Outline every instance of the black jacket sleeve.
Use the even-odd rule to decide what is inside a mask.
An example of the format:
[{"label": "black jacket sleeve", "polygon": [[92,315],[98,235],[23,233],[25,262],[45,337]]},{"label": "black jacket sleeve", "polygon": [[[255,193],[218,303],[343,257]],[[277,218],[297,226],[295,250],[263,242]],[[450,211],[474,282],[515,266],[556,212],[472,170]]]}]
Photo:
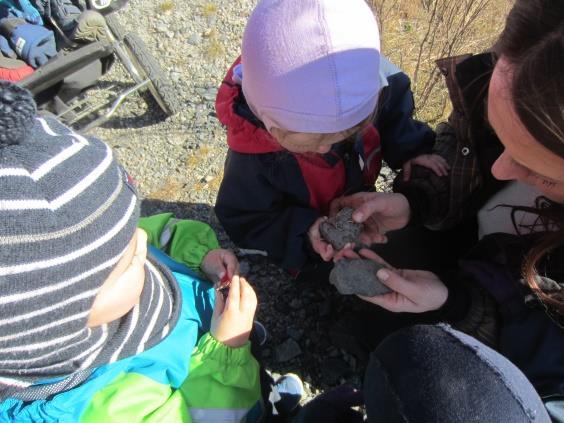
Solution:
[{"label": "black jacket sleeve", "polygon": [[498,315],[496,303],[490,295],[476,284],[464,279],[459,279],[448,285],[449,294],[446,302],[439,311],[441,319],[451,323],[453,327],[472,336],[491,347],[496,347],[498,336]]},{"label": "black jacket sleeve", "polygon": [[490,53],[474,56],[464,56],[439,60],[439,67],[445,76],[453,108],[448,123],[442,123],[437,126],[433,151],[443,157],[451,167],[446,177],[439,177],[430,170],[419,166],[413,166],[410,181],[404,182],[401,172],[394,182],[394,191],[402,193],[408,198],[414,218],[412,223],[422,223],[433,229],[447,229],[466,219],[473,218],[478,210],[486,203],[489,198],[503,187],[506,181],[497,181],[491,174],[491,167],[504,148],[487,123],[485,109],[487,89],[494,62]]},{"label": "black jacket sleeve", "polygon": [[380,134],[384,160],[391,168],[398,169],[407,161],[419,155],[431,152],[434,142],[434,133],[428,125],[413,118],[414,106],[413,94],[410,88],[410,81],[408,76],[402,72],[387,76],[388,86],[383,89],[380,96],[378,112],[374,123]]},{"label": "black jacket sleeve", "polygon": [[310,254],[308,246],[309,241],[307,235],[308,230],[319,216],[318,212],[308,206],[309,195],[296,161],[290,154],[282,153],[260,154],[244,154],[228,150],[222,183],[218,193],[215,209],[216,214],[231,239],[240,247],[266,251],[270,257],[288,271],[298,271],[307,261]]}]

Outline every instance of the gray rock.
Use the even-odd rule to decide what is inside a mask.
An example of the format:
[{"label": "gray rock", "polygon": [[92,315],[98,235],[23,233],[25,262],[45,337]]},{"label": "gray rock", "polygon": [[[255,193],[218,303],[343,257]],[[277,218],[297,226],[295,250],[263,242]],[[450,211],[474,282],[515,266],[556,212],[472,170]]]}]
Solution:
[{"label": "gray rock", "polygon": [[332,245],[335,249],[340,250],[348,243],[360,244],[359,237],[362,230],[362,225],[353,221],[352,217],[353,209],[347,207],[340,210],[338,214],[321,223],[320,228],[320,232],[323,238]]},{"label": "gray rock", "polygon": [[380,169],[380,174],[385,177],[388,178],[393,176],[393,170],[386,166],[382,166],[381,171]]},{"label": "gray rock", "polygon": [[302,352],[297,342],[293,339],[289,338],[283,343],[279,345],[275,348],[275,353],[276,361],[280,363],[288,361],[296,357],[301,356]]},{"label": "gray rock", "polygon": [[290,307],[295,310],[299,310],[302,306],[302,302],[299,299],[295,298],[294,299],[293,298],[289,304]]},{"label": "gray rock", "polygon": [[249,262],[244,260],[241,260],[239,264],[239,272],[241,276],[247,277],[249,274],[251,270],[251,266]]},{"label": "gray rock", "polygon": [[[170,72],[170,77],[173,82],[178,83],[182,78],[182,73],[175,70],[174,70]],[[180,116],[183,117],[185,116]]]},{"label": "gray rock", "polygon": [[302,337],[304,332],[302,329],[298,329],[293,327],[288,327],[286,331],[287,335],[291,338],[297,341],[299,341]]},{"label": "gray rock", "polygon": [[200,45],[202,41],[202,37],[201,35],[197,33],[193,33],[187,38],[187,42],[192,45]]},{"label": "gray rock", "polygon": [[206,100],[214,102],[216,99],[217,94],[218,90],[215,88],[209,88],[211,89],[207,90],[204,96]]},{"label": "gray rock", "polygon": [[304,392],[306,397],[311,397],[312,395],[310,384],[306,381],[303,382]]},{"label": "gray rock", "polygon": [[324,382],[332,385],[337,383],[340,379],[342,377],[349,373],[350,369],[348,364],[342,360],[338,358],[330,358],[325,360],[322,368],[322,373]]},{"label": "gray rock", "polygon": [[155,30],[159,33],[167,33],[169,32],[169,28],[167,25],[160,23],[156,25]]},{"label": "gray rock", "polygon": [[343,259],[337,261],[329,276],[330,283],[334,285],[341,294],[346,295],[353,295],[355,294],[367,296],[371,296],[382,295],[392,291],[380,282],[376,275],[377,271],[384,266],[371,260],[365,259]]},{"label": "gray rock", "polygon": [[325,317],[329,315],[331,311],[331,301],[328,299],[327,299],[318,305],[318,312],[320,317]]},{"label": "gray rock", "polygon": [[340,353],[335,347],[331,346],[326,351],[328,357],[335,358],[340,356]]}]

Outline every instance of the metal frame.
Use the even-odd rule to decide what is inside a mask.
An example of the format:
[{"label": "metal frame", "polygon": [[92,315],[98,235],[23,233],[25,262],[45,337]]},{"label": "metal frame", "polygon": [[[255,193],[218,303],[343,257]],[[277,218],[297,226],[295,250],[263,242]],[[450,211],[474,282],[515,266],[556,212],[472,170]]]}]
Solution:
[{"label": "metal frame", "polygon": [[[108,96],[108,101],[98,105],[92,104],[88,107],[82,108],[92,102],[88,99],[71,101],[67,108],[56,116],[72,126],[94,113],[99,113],[98,117],[78,129],[82,131],[87,131],[109,120],[122,105],[127,98],[138,91],[145,89],[152,90],[152,83],[148,77],[141,74],[122,44],[123,42],[116,39],[108,26],[106,30],[108,40],[96,41],[69,52],[64,53],[62,57],[55,60],[38,69],[29,77],[21,81],[20,85],[30,90],[34,95],[48,88],[96,60],[113,55],[117,57],[135,83],[133,86]],[[100,112],[104,107],[108,109],[100,115]],[[74,113],[78,114],[69,118]]]}]

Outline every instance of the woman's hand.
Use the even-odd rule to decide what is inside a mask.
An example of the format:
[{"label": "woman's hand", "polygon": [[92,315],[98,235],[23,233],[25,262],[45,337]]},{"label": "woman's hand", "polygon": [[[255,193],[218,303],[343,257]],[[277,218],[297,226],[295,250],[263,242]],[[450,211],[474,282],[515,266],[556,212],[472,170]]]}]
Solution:
[{"label": "woman's hand", "polygon": [[[362,299],[382,307],[393,312],[403,312],[420,313],[439,309],[446,301],[448,297],[448,289],[440,279],[433,272],[418,270],[411,270],[381,269],[377,272],[377,276],[383,284],[390,288],[392,292],[383,295],[372,297],[358,296]],[[379,256],[370,250],[362,249],[360,255],[373,260],[385,264]]]},{"label": "woman's hand", "polygon": [[331,204],[330,213],[331,217],[344,207],[350,207],[354,209],[353,220],[364,224],[364,229],[359,238],[363,244],[369,245],[373,243],[385,243],[387,240],[385,233],[405,227],[409,221],[410,215],[410,207],[406,197],[401,194],[393,193],[360,193],[345,197],[335,199]]},{"label": "woman's hand", "polygon": [[211,335],[218,341],[230,347],[235,348],[243,346],[248,340],[253,324],[253,320],[257,305],[257,298],[253,289],[245,279],[236,275],[232,278],[226,299],[224,299],[222,294],[216,290],[215,305],[211,323]]},{"label": "woman's hand", "polygon": [[239,263],[236,257],[232,251],[224,249],[215,249],[208,252],[204,258],[200,266],[201,270],[205,273],[209,280],[215,283],[222,280],[226,279],[230,280],[235,275],[239,273]]}]

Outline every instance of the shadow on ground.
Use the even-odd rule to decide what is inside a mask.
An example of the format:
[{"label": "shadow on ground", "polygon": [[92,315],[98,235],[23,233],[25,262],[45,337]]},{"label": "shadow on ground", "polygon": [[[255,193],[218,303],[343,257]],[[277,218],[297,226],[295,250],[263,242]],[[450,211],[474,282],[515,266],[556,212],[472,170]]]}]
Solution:
[{"label": "shadow on ground", "polygon": [[[143,92],[135,92],[126,97],[123,103],[119,105],[115,115],[105,122],[100,125],[104,129],[133,129],[146,127],[159,124],[164,121],[167,117],[149,91]],[[130,83],[119,81],[113,81],[103,80],[97,81],[94,86],[88,89],[90,99],[94,98],[101,103],[110,99],[115,99],[118,93],[130,88],[134,85],[133,81]],[[146,103],[140,106],[139,96]]]}]

